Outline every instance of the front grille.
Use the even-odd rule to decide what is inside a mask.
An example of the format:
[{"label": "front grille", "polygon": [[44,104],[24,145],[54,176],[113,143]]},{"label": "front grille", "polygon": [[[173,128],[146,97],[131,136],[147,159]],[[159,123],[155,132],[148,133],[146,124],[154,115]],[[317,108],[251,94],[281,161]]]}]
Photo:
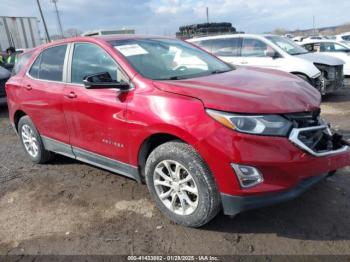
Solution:
[{"label": "front grille", "polygon": [[321,75],[313,79],[311,79],[311,83],[313,87],[314,86],[319,92],[323,92],[322,91],[324,88],[324,83],[323,76]]},{"label": "front grille", "polygon": [[[315,63],[315,66],[320,70],[321,74],[321,83],[317,84],[322,88],[318,90],[322,91],[321,92],[321,94],[325,94],[335,90],[343,87],[344,83],[343,65],[334,66],[330,66],[322,64],[319,64]],[[317,88],[315,85],[314,86]]]},{"label": "front grille", "polygon": [[305,151],[309,152],[311,154],[316,156],[320,156],[332,154],[346,149],[342,136],[336,133],[332,134],[330,129],[328,125],[324,123],[320,116],[320,110],[315,110],[317,111],[290,114],[286,114],[285,117],[289,119],[293,124],[293,128],[290,134],[289,139],[295,144]]},{"label": "front grille", "polygon": [[300,132],[298,138],[301,142],[313,151],[317,153],[327,152],[332,150],[336,150],[342,147],[342,144],[331,135],[325,127],[324,129],[320,129],[304,131]]},{"label": "front grille", "polygon": [[330,66],[322,64],[317,64],[316,62],[315,66],[321,71],[321,73],[326,80],[331,81],[338,81],[343,79],[343,65],[334,66]]},{"label": "front grille", "polygon": [[308,127],[319,126],[320,124],[320,109],[317,109],[317,110],[309,112],[294,113],[290,114],[285,114],[284,116],[293,123],[293,127],[296,128],[303,128]]}]

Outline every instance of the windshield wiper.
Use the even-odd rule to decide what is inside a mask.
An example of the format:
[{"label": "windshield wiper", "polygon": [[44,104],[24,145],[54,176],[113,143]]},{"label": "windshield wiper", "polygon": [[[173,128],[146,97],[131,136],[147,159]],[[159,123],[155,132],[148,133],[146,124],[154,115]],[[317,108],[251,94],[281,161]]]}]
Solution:
[{"label": "windshield wiper", "polygon": [[162,78],[158,78],[152,80],[177,80],[186,79],[186,77],[176,76],[172,76],[170,77]]},{"label": "windshield wiper", "polygon": [[207,76],[211,74],[219,74],[231,71],[234,69],[230,69],[228,70],[214,70],[209,72],[205,72],[200,74],[193,74],[181,76],[172,76],[164,78],[152,79],[155,80],[180,80],[192,78],[198,77]]}]

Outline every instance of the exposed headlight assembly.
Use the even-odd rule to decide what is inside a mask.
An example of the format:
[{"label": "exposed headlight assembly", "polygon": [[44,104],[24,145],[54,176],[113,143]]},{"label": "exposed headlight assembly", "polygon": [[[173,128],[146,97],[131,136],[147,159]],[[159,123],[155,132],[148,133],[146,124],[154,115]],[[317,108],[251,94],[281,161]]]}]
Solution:
[{"label": "exposed headlight assembly", "polygon": [[210,116],[223,125],[231,129],[244,133],[259,135],[282,136],[287,136],[292,127],[292,123],[284,117],[277,115],[249,115],[233,114],[214,110],[208,109],[206,111]]}]

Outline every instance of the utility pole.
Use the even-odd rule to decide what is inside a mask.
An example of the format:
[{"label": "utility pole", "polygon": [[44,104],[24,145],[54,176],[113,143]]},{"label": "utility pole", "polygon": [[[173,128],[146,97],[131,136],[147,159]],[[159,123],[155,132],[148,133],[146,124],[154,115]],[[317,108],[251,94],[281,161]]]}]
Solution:
[{"label": "utility pole", "polygon": [[41,18],[43,22],[44,27],[47,41],[49,42],[51,41],[48,31],[44,17],[42,11],[39,0],[37,0],[37,3],[41,17]]},{"label": "utility pole", "polygon": [[315,20],[315,16],[313,16],[313,35],[316,35]]},{"label": "utility pole", "polygon": [[209,9],[210,8],[206,7],[206,13],[207,23],[209,23]]},{"label": "utility pole", "polygon": [[57,20],[60,32],[62,38],[64,38],[63,30],[61,21],[59,12],[57,6],[57,1],[59,0],[51,0],[54,5],[55,11],[57,18]]}]

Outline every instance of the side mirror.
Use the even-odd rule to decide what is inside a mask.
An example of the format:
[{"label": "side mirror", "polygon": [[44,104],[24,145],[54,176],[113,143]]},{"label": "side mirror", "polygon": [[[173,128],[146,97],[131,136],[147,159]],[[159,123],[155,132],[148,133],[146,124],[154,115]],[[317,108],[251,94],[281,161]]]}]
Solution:
[{"label": "side mirror", "polygon": [[274,50],[266,50],[265,52],[265,56],[267,57],[271,57],[271,58],[275,59],[280,57],[279,53]]},{"label": "side mirror", "polygon": [[118,82],[115,80],[113,80],[108,72],[101,72],[103,73],[98,73],[85,76],[83,80],[83,83],[86,89],[92,89],[113,88],[119,89],[123,91],[126,91],[130,89],[130,85],[128,83],[122,82]]}]

